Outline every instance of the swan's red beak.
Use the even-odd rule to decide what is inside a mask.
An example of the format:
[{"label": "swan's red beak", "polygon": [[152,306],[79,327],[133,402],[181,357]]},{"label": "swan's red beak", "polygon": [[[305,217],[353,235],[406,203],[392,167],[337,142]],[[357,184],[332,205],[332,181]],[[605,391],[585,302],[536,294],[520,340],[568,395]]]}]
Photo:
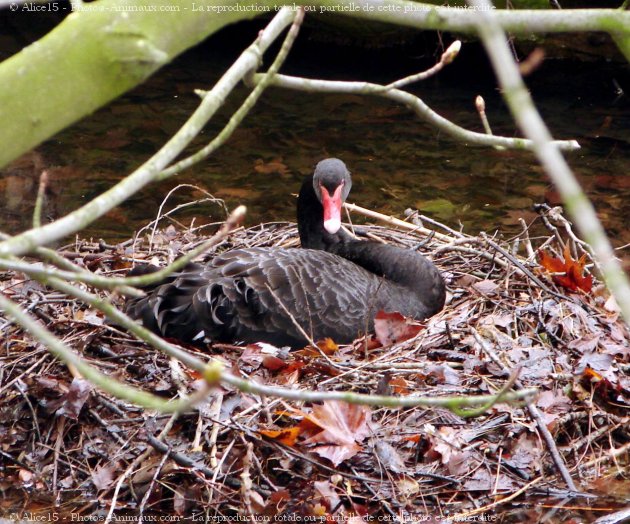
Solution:
[{"label": "swan's red beak", "polygon": [[322,201],[324,212],[323,216],[324,224],[324,228],[331,234],[337,233],[341,226],[341,215],[343,182],[335,190],[331,198],[328,191],[324,186],[320,186]]}]

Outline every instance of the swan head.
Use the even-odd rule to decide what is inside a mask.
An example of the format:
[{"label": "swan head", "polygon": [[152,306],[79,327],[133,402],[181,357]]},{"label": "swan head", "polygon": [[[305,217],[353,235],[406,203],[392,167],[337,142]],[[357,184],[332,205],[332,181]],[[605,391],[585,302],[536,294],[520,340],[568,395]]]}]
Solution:
[{"label": "swan head", "polygon": [[326,231],[331,234],[336,234],[339,230],[341,226],[341,208],[347,197],[350,191],[352,184],[350,173],[342,160],[331,158],[320,161],[315,168],[313,179],[313,187],[316,195],[323,207],[323,224]]}]

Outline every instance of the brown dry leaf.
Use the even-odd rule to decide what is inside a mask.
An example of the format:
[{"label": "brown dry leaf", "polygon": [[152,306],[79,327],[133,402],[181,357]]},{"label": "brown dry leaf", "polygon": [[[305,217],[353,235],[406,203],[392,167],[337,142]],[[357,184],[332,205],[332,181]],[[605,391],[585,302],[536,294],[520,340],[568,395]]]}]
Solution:
[{"label": "brown dry leaf", "polygon": [[92,389],[92,385],[88,381],[79,378],[75,378],[65,396],[61,407],[56,411],[57,415],[64,415],[70,419],[77,420],[80,412]]},{"label": "brown dry leaf", "polygon": [[603,353],[615,356],[620,354],[621,358],[628,359],[630,358],[630,346],[622,344],[612,343],[604,343],[604,348]]},{"label": "brown dry leaf", "polygon": [[553,373],[555,364],[553,355],[546,347],[533,347],[527,348],[519,346],[514,346],[508,353],[511,361],[521,367],[519,375],[519,378],[528,380],[539,379],[543,379]]},{"label": "brown dry leaf", "polygon": [[98,491],[103,490],[109,488],[113,484],[114,480],[114,475],[117,469],[115,464],[109,464],[105,465],[96,467],[91,474],[93,484]]},{"label": "brown dry leaf", "polygon": [[445,364],[441,364],[439,365],[431,365],[426,374],[428,380],[433,384],[437,384],[460,385],[460,380],[459,374],[456,370]]},{"label": "brown dry leaf", "polygon": [[569,398],[560,390],[552,391],[551,389],[540,393],[536,400],[536,404],[541,410],[545,424],[545,425],[551,429],[555,420],[561,416],[573,410],[573,404]]},{"label": "brown dry leaf", "polygon": [[498,293],[499,285],[495,281],[489,280],[483,280],[478,282],[477,282],[472,286],[476,291],[485,296],[489,296],[494,295]]},{"label": "brown dry leaf", "polygon": [[268,344],[262,343],[255,343],[253,344],[248,344],[239,357],[239,361],[243,362],[249,365],[254,369],[257,369],[263,362],[267,356],[274,356],[277,352],[277,348]]},{"label": "brown dry leaf", "polygon": [[624,374],[619,377],[607,369],[604,376],[591,368],[587,366],[580,378],[580,382],[579,386],[584,387],[586,391],[580,395],[581,392],[575,387],[576,394],[581,398],[586,399],[593,398],[597,404],[612,412],[616,412],[623,416],[626,416],[630,407],[630,391],[624,385]]},{"label": "brown dry leaf", "polygon": [[128,258],[124,258],[116,254],[112,259],[110,263],[112,270],[128,270],[132,268],[132,264]]},{"label": "brown dry leaf", "polygon": [[585,335],[579,338],[570,341],[566,346],[570,349],[574,349],[582,353],[591,352],[597,348],[599,341],[601,337],[601,333],[596,333],[594,334]]},{"label": "brown dry leaf", "polygon": [[482,325],[490,325],[505,328],[512,324],[514,320],[513,315],[506,313],[504,314],[491,314],[481,320],[480,323]]},{"label": "brown dry leaf", "polygon": [[313,484],[316,494],[315,499],[325,506],[328,511],[338,507],[341,501],[337,490],[331,482],[327,480],[315,481]]},{"label": "brown dry leaf", "polygon": [[592,352],[587,352],[580,359],[576,371],[578,373],[584,373],[587,368],[602,373],[609,370],[614,360],[613,356],[609,354],[603,354]]},{"label": "brown dry leaf", "polygon": [[432,443],[432,448],[435,452],[439,453],[442,458],[442,463],[445,464],[450,460],[452,454],[457,453],[460,448],[467,444],[462,437],[462,433],[457,429],[447,426],[445,426],[436,431],[434,429],[430,431],[430,439]]},{"label": "brown dry leaf", "polygon": [[375,317],[374,325],[376,337],[382,346],[386,346],[407,340],[417,335],[422,330],[422,326],[406,318],[398,312],[388,313],[379,310]]},{"label": "brown dry leaf", "polygon": [[396,481],[396,485],[401,496],[407,499],[417,496],[420,492],[421,488],[419,483],[411,477],[403,476]]},{"label": "brown dry leaf", "polygon": [[189,505],[186,498],[185,494],[179,490],[175,490],[173,500],[173,508],[175,515],[181,516],[185,515],[188,509]]},{"label": "brown dry leaf", "polygon": [[537,437],[531,434],[526,433],[522,433],[514,445],[509,457],[509,463],[514,467],[521,469],[532,471],[538,471],[542,466],[542,449],[539,447]]},{"label": "brown dry leaf", "polygon": [[319,444],[314,450],[321,456],[327,458],[336,466],[358,453],[362,448],[357,444],[364,440],[370,433],[369,424],[371,416],[371,410],[366,406],[355,405],[339,401],[331,401],[318,405],[314,405],[312,414],[308,414],[302,422],[304,433],[313,433],[315,428],[316,433],[306,440],[304,444]]},{"label": "brown dry leaf", "polygon": [[495,473],[483,468],[478,468],[470,478],[466,480],[462,488],[468,491],[479,491],[492,490],[495,488],[501,491],[509,491],[517,489],[518,485],[506,475],[500,473],[497,478]]},{"label": "brown dry leaf", "polygon": [[381,464],[388,470],[395,473],[402,473],[407,470],[403,460],[396,449],[384,440],[377,440],[374,446],[374,450]]},{"label": "brown dry leaf", "polygon": [[275,356],[268,355],[263,358],[262,365],[265,369],[272,371],[278,371],[287,367],[287,363],[281,359]]}]

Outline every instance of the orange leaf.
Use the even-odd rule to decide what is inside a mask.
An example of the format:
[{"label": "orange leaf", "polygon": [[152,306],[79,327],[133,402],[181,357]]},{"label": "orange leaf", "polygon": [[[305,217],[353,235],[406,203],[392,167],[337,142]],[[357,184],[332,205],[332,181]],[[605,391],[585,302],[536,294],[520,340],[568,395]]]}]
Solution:
[{"label": "orange leaf", "polygon": [[409,395],[409,383],[404,377],[398,376],[393,378],[389,381],[389,385],[391,388],[393,393],[397,395]]},{"label": "orange leaf", "polygon": [[550,272],[557,273],[561,273],[552,276],[553,281],[557,284],[571,291],[581,290],[588,293],[592,288],[593,279],[592,275],[583,276],[586,262],[586,255],[582,255],[577,261],[572,258],[568,244],[566,244],[564,250],[564,260],[552,256],[544,251],[539,251],[539,260],[541,265]]},{"label": "orange leaf", "polygon": [[331,355],[335,353],[339,348],[337,344],[332,339],[328,337],[324,339],[316,342],[318,347],[323,353],[327,355]]},{"label": "orange leaf", "polygon": [[295,426],[295,427],[283,429],[284,430],[259,430],[259,433],[269,438],[277,441],[283,444],[291,447],[295,446],[296,441],[302,430],[300,426]]},{"label": "orange leaf", "polygon": [[582,377],[586,382],[599,382],[606,379],[603,376],[589,366],[587,366],[584,371]]}]

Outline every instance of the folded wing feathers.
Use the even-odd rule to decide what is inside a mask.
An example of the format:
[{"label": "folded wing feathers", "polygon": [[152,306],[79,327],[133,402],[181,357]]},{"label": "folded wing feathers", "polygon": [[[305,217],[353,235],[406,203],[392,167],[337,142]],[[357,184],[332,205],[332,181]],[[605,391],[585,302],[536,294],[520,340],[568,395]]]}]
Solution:
[{"label": "folded wing feathers", "polygon": [[216,341],[267,341],[277,343],[285,338],[306,342],[284,310],[288,311],[305,331],[316,339],[330,336],[339,341],[350,341],[357,335],[356,326],[368,325],[364,320],[373,316],[370,298],[378,287],[379,279],[372,274],[343,259],[324,251],[271,248],[235,249],[216,257],[207,265],[193,264],[181,272],[172,276],[151,295],[137,301],[130,301],[128,308],[135,317],[147,318],[147,306],[161,335],[192,341],[204,336]]}]

